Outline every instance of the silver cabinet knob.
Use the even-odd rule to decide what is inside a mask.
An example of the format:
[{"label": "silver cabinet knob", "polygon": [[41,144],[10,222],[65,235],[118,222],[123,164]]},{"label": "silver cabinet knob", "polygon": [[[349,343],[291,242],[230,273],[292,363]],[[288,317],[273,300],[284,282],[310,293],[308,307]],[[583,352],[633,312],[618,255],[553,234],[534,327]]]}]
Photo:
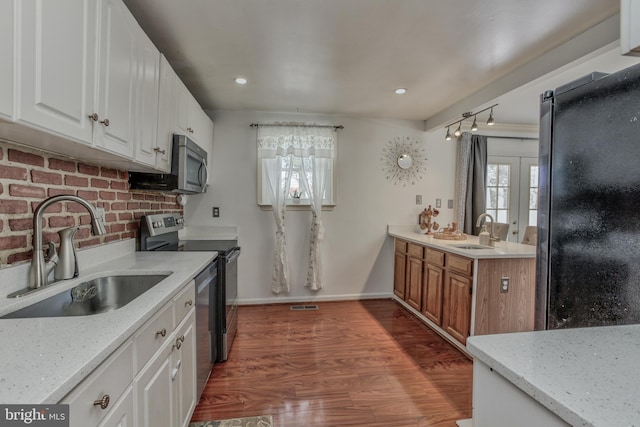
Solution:
[{"label": "silver cabinet knob", "polygon": [[94,113],[90,115],[89,114],[88,118],[94,121],[98,121],[99,119],[99,117],[97,113]]},{"label": "silver cabinet knob", "polygon": [[107,394],[105,394],[102,398],[94,401],[93,404],[95,406],[100,406],[101,409],[106,409],[108,406],[110,402],[110,396]]},{"label": "silver cabinet knob", "polygon": [[110,124],[110,123],[109,119],[106,119],[99,122],[103,124],[103,125],[108,127]]}]

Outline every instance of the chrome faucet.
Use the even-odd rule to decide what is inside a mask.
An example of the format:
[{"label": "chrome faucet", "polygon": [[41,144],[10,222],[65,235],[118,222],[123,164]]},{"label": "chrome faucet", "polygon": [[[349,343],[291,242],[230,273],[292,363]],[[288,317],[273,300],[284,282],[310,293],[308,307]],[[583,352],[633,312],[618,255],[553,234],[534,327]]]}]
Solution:
[{"label": "chrome faucet", "polygon": [[480,227],[483,218],[487,217],[491,220],[490,237],[490,241],[495,242],[500,240],[496,237],[494,233],[494,220],[492,216],[487,213],[483,213],[479,215],[479,216],[476,223],[476,227]]},{"label": "chrome faucet", "polygon": [[[47,285],[49,273],[55,268],[58,262],[64,264],[75,263],[75,260],[63,259],[58,260],[53,243],[48,244],[51,252],[49,261],[45,263],[43,251],[42,234],[42,216],[45,209],[52,204],[57,202],[68,201],[75,202],[83,206],[88,210],[91,217],[92,230],[94,235],[101,235],[106,233],[105,227],[99,219],[94,206],[84,199],[73,195],[57,195],[49,198],[43,201],[37,208],[34,213],[33,226],[33,253],[31,265],[29,289],[37,289]],[[70,257],[74,251],[65,250],[60,256]]]}]

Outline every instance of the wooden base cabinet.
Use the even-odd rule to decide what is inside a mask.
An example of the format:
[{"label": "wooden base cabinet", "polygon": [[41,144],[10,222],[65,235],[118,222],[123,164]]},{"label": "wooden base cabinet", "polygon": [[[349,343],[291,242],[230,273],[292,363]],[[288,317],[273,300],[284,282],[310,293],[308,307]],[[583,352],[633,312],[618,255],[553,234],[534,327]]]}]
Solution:
[{"label": "wooden base cabinet", "polygon": [[446,272],[444,284],[443,317],[442,329],[463,344],[466,344],[466,340],[470,332],[471,308],[472,286],[472,279],[452,272]]},{"label": "wooden base cabinet", "polygon": [[444,272],[443,268],[426,262],[423,280],[422,313],[430,320],[440,327],[442,323],[443,296],[444,278]]},{"label": "wooden base cabinet", "polygon": [[396,239],[395,244],[394,278],[394,294],[404,300],[405,298],[406,275],[407,255],[407,247],[408,243],[404,241]]},{"label": "wooden base cabinet", "polygon": [[422,307],[422,295],[424,263],[423,262],[423,247],[419,245],[408,243],[408,247],[407,251],[408,257],[406,267],[406,281],[405,290],[406,292],[405,299],[408,304],[417,310],[420,311]]}]

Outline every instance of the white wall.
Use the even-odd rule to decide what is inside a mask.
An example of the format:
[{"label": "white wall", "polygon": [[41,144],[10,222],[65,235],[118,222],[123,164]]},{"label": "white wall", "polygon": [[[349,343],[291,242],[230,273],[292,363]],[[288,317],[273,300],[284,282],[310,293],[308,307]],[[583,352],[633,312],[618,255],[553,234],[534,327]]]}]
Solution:
[{"label": "white wall", "polygon": [[[188,225],[238,226],[242,253],[239,266],[239,303],[279,302],[382,297],[391,295],[393,275],[393,241],[385,235],[387,224],[416,224],[419,212],[438,197],[444,201],[438,223],[445,225],[453,218],[453,209],[447,209],[447,199],[454,199],[455,145],[444,140],[443,131],[424,133],[422,121],[356,118],[331,115],[284,114],[261,112],[216,111],[211,113],[214,124],[212,183],[205,195],[191,197],[184,213]],[[323,252],[324,258],[325,287],[316,293],[304,287],[308,262],[309,223],[310,211],[287,212],[287,245],[291,267],[291,291],[287,294],[274,295],[271,291],[271,274],[275,226],[272,211],[262,211],[256,202],[256,129],[249,126],[253,122],[269,123],[276,121],[290,121],[342,125],[346,128],[338,132],[337,191],[337,205],[333,211],[323,211],[323,217],[326,233]],[[406,135],[423,143],[428,159],[426,176],[414,186],[397,186],[386,179],[381,170],[382,148],[391,138]],[[212,218],[211,209],[214,205],[220,207],[220,218]],[[414,197],[422,194],[423,205],[417,206]]]}]

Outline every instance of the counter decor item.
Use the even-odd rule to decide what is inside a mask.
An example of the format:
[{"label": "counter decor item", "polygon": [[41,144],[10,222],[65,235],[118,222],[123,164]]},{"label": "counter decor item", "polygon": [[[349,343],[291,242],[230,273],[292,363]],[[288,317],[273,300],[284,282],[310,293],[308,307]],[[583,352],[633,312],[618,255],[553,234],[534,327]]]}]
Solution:
[{"label": "counter decor item", "polygon": [[434,238],[444,240],[466,240],[468,235],[458,230],[456,222],[453,222],[441,231],[434,233]]},{"label": "counter decor item", "polygon": [[426,171],[426,164],[427,160],[424,148],[422,148],[420,142],[409,137],[396,137],[387,142],[382,151],[381,161],[383,171],[387,179],[396,185],[402,184],[403,188],[409,185],[415,185],[423,176]]},{"label": "counter decor item", "polygon": [[421,233],[429,235],[435,234],[431,231],[437,231],[440,227],[436,221],[432,222],[432,218],[439,216],[439,211],[430,205],[420,213],[418,222],[420,231]]}]

